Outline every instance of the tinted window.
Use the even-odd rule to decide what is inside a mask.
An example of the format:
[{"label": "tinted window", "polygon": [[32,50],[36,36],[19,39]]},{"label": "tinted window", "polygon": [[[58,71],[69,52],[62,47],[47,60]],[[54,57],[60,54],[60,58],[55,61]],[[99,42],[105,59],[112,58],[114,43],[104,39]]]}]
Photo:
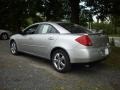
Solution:
[{"label": "tinted window", "polygon": [[35,33],[35,34],[39,34],[43,32],[42,31],[43,26],[44,25],[40,24],[37,29]]},{"label": "tinted window", "polygon": [[59,33],[53,26],[49,26],[49,28],[47,32],[48,33]]},{"label": "tinted window", "polygon": [[72,33],[92,33],[92,32],[83,27],[80,26],[76,24],[68,23],[58,23],[58,24],[67,30]]},{"label": "tinted window", "polygon": [[32,26],[28,28],[23,32],[26,34],[34,34],[38,26],[39,25],[36,25]]}]

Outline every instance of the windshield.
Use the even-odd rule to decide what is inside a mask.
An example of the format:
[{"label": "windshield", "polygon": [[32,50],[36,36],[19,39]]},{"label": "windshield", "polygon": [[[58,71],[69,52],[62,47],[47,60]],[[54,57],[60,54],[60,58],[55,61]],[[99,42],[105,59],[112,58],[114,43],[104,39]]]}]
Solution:
[{"label": "windshield", "polygon": [[58,24],[67,30],[72,33],[89,33],[87,34],[92,33],[91,31],[86,28],[83,27],[79,25],[70,23],[58,23]]}]

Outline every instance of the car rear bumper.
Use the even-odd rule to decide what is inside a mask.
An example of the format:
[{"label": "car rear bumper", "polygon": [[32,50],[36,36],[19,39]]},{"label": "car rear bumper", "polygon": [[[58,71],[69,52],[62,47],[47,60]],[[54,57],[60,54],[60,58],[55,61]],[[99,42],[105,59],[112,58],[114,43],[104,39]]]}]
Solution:
[{"label": "car rear bumper", "polygon": [[70,62],[73,63],[86,63],[99,61],[107,57],[110,53],[110,49],[106,47],[96,48],[95,48],[91,47],[93,48],[88,48],[77,50],[79,49],[76,49],[69,51]]}]

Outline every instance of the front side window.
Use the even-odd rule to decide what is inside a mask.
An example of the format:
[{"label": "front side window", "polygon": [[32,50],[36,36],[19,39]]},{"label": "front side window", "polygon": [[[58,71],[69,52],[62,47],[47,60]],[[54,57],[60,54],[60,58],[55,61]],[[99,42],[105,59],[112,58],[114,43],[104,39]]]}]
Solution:
[{"label": "front side window", "polygon": [[24,31],[24,34],[34,34],[38,26],[39,25],[36,25],[32,26],[28,28]]}]

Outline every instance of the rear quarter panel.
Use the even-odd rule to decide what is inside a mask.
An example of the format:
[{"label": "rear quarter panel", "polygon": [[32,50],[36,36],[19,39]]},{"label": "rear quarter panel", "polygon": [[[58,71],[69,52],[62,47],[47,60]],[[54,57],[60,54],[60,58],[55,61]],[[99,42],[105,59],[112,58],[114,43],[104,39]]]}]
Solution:
[{"label": "rear quarter panel", "polygon": [[[75,39],[85,34],[62,34],[60,35],[59,35],[55,43],[52,48],[53,50],[53,48],[58,47],[63,48],[68,54],[70,58],[70,61],[71,63],[80,62],[78,63],[83,62],[89,62],[101,59],[102,58],[107,57],[102,55],[99,53],[99,50],[106,48],[107,45],[103,44],[100,44],[104,42],[94,42],[99,44],[96,44],[100,46],[99,47],[93,46],[95,45],[91,46],[85,46],[75,41]],[[78,61],[73,61],[76,59]],[[92,37],[91,39],[93,39]]]},{"label": "rear quarter panel", "polygon": [[52,47],[51,49],[53,49],[57,47],[64,49],[68,54],[70,57],[71,51],[75,52],[72,50],[76,50],[76,48],[82,49],[86,48],[86,47],[82,45],[75,41],[76,38],[82,35],[78,35],[66,34],[61,34],[57,36],[57,40],[56,41]]}]

